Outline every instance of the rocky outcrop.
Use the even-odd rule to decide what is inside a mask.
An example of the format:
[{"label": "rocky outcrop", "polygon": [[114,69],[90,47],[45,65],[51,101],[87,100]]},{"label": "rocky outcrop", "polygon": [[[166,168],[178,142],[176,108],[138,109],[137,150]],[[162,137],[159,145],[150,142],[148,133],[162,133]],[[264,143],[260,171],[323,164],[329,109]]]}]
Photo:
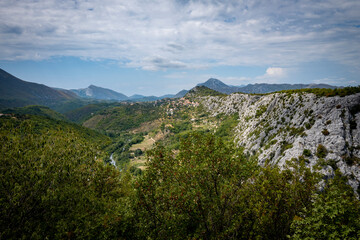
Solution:
[{"label": "rocky outcrop", "polygon": [[336,168],[347,176],[352,187],[356,190],[360,181],[360,93],[343,97],[320,97],[310,93],[277,93],[264,95],[232,94],[228,96],[213,96],[200,98],[201,104],[214,116],[220,114],[239,114],[239,123],[236,129],[236,143],[248,153],[256,156],[260,164],[268,162],[282,166],[288,160],[299,157],[303,157],[310,167],[320,164],[324,173],[329,176],[333,175]]}]

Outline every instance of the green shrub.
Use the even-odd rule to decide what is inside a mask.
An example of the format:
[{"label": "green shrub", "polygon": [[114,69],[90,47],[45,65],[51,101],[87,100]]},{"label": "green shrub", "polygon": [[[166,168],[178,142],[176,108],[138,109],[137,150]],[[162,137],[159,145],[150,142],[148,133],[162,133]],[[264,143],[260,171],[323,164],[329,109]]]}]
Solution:
[{"label": "green shrub", "polygon": [[310,157],[312,154],[310,150],[308,149],[304,149],[303,151],[303,155],[307,157]]},{"label": "green shrub", "polygon": [[319,158],[325,158],[327,156],[328,152],[328,151],[325,146],[324,146],[321,144],[319,144],[317,148],[316,156]]}]

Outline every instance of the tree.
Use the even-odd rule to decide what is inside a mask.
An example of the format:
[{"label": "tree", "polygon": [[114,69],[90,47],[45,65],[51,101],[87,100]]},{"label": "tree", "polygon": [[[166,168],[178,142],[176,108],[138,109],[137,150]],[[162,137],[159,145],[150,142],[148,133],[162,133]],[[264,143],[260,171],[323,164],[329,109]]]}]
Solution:
[{"label": "tree", "polygon": [[327,183],[323,191],[315,194],[313,203],[304,209],[304,214],[298,218],[293,222],[292,227],[295,232],[292,238],[297,239],[360,239],[360,203],[354,195],[353,189],[346,183],[347,181],[345,177],[341,176],[339,170],[337,170],[334,179],[330,179]]},{"label": "tree", "polygon": [[[124,233],[123,229],[129,227],[123,223],[124,219],[131,219],[131,215],[123,210],[127,203],[127,196],[132,192],[128,190],[129,180],[111,166],[106,165],[100,160],[102,153],[100,149],[86,138],[82,134],[77,128],[64,122],[57,122],[50,119],[29,117],[24,119],[14,118],[1,118],[0,123],[0,137],[1,141],[0,156],[0,239],[57,239],[64,238],[99,239],[119,237]],[[116,230],[119,225],[123,227]]]},{"label": "tree", "polygon": [[205,239],[224,238],[238,235],[231,227],[241,212],[246,210],[242,208],[241,187],[247,181],[257,168],[256,164],[243,158],[240,153],[235,151],[233,147],[227,145],[220,139],[211,134],[202,135],[194,133],[181,142],[178,155],[160,145],[149,153],[148,169],[138,180],[136,184],[137,194],[137,208],[139,224],[143,229],[142,233],[155,239],[168,239],[201,238]]}]

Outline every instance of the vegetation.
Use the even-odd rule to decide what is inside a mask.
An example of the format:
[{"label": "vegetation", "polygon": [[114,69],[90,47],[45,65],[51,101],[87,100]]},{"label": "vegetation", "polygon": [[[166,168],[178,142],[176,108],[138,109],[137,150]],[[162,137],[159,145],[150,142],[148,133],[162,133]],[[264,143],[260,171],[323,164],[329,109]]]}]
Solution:
[{"label": "vegetation", "polygon": [[0,239],[99,239],[112,238],[119,234],[115,228],[120,225],[126,216],[122,209],[126,204],[123,197],[127,194],[125,184],[118,171],[99,160],[105,155],[99,147],[99,141],[104,142],[107,138],[87,129],[40,117],[2,117],[0,123],[0,136],[2,144],[0,149],[0,206]]},{"label": "vegetation", "polygon": [[310,157],[312,154],[310,150],[308,149],[304,149],[303,151],[303,155],[306,157]]},{"label": "vegetation", "polygon": [[93,129],[100,130],[107,132],[119,133],[122,131],[127,130],[138,127],[142,123],[154,120],[160,117],[160,112],[157,106],[152,103],[137,103],[131,104],[125,103],[118,106],[107,108],[99,112],[91,118],[84,122],[84,126],[86,126]]},{"label": "vegetation", "polygon": [[360,86],[356,86],[358,87],[349,87],[332,89],[320,88],[297,89],[292,90],[288,90],[278,91],[281,93],[286,93],[290,94],[297,93],[312,93],[318,96],[322,96],[329,97],[338,96],[343,97],[349,95],[355,94],[360,92]]},{"label": "vegetation", "polygon": [[[319,144],[316,153],[304,148],[303,155],[288,162],[281,168],[267,163],[259,167],[256,157],[262,152],[253,150],[253,156],[243,154],[247,149],[235,147],[232,136],[240,116],[220,114],[212,116],[196,108],[190,98],[181,102],[169,100],[164,102],[135,104],[123,103],[98,103],[85,106],[67,114],[75,121],[98,131],[94,131],[75,124],[52,119],[50,113],[46,117],[15,114],[0,117],[0,136],[2,144],[0,155],[0,239],[290,239],[358,239],[360,235],[360,205],[352,190],[337,170],[335,179],[323,178],[314,168],[310,170],[308,157],[315,154],[323,166],[329,165],[336,171],[337,164],[335,160],[325,160],[328,150]],[[271,160],[277,151],[283,152],[293,147],[290,136],[303,135],[305,130],[311,128],[315,121],[312,110],[306,110],[309,121],[297,127],[286,125],[280,129],[288,139],[282,139],[276,134],[279,129],[270,122],[264,121],[250,134],[253,138],[262,136],[261,146],[267,149],[276,144],[270,155]],[[352,148],[345,160],[351,166],[360,162],[352,153]],[[51,113],[51,109],[29,107],[33,114],[40,112]],[[267,109],[263,106],[258,114],[259,118]],[[291,119],[291,113],[287,113],[283,121]],[[109,164],[110,160],[116,163],[116,168]],[[349,109],[350,113],[359,109]],[[321,179],[324,184],[319,188]],[[146,166],[141,165],[147,159]]]},{"label": "vegetation", "polygon": [[50,109],[50,108],[43,106],[32,105],[24,107],[11,109],[9,109],[2,111],[2,113],[7,114],[14,114],[25,115],[25,114],[29,115],[33,115],[42,116],[59,120],[66,120],[66,117],[63,115]]},{"label": "vegetation", "polygon": [[329,132],[326,128],[322,130],[322,134],[326,136],[329,135]]},{"label": "vegetation", "polygon": [[226,96],[226,94],[224,94],[209,88],[205,86],[196,86],[196,87],[190,90],[185,96],[186,97],[191,97],[189,98],[196,96]]},{"label": "vegetation", "polygon": [[319,144],[317,148],[316,156],[319,158],[325,158],[328,153],[328,150],[321,144]]},{"label": "vegetation", "polygon": [[354,196],[353,190],[346,183],[346,178],[342,177],[338,170],[336,172],[335,178],[328,181],[324,190],[322,193],[318,193],[313,196],[314,200],[310,208],[306,209],[301,217],[299,217],[292,223],[292,227],[295,231],[293,239],[360,239],[360,222],[358,221],[360,214],[360,203]]}]

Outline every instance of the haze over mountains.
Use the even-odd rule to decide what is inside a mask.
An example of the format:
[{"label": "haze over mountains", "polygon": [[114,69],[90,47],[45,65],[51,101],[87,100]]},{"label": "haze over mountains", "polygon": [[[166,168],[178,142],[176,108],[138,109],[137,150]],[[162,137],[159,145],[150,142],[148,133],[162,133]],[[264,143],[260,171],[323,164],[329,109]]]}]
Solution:
[{"label": "haze over mountains", "polygon": [[[37,104],[49,106],[61,102],[69,100],[82,99],[107,100],[120,101],[153,101],[166,98],[182,98],[189,90],[182,90],[176,94],[169,94],[158,97],[156,96],[145,96],[136,94],[129,97],[124,94],[117,92],[113,90],[92,85],[86,88],[80,89],[73,89],[69,90],[53,88],[40,84],[24,81],[0,69],[0,106],[13,107],[18,107],[33,104]],[[268,84],[264,83],[260,84],[250,84],[246,86],[230,86],[215,78],[211,78],[203,83],[198,84],[197,86],[204,86],[224,94],[230,94],[235,92],[250,93],[257,93],[261,94],[284,90],[308,88],[337,88],[333,86],[325,84]]]}]

